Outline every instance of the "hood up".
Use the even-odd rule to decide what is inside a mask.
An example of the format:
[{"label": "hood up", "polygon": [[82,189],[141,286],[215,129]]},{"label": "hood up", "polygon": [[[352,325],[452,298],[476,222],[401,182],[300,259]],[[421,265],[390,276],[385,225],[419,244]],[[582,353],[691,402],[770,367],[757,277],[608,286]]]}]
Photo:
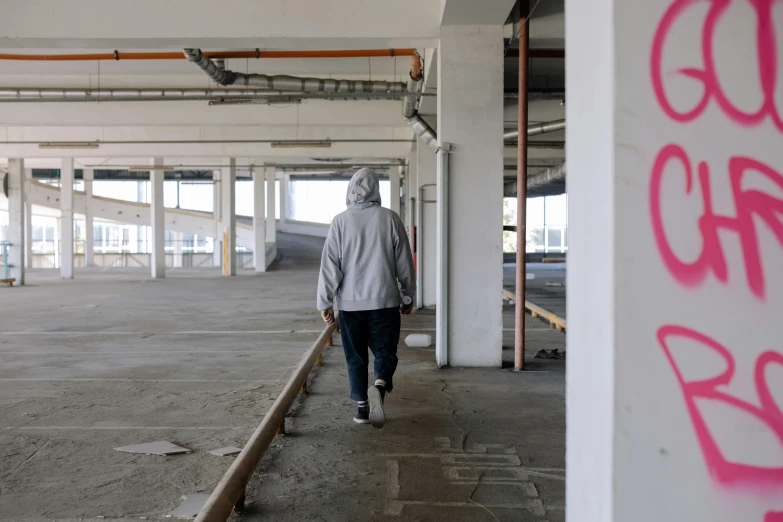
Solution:
[{"label": "hood up", "polygon": [[381,198],[379,188],[379,179],[372,169],[362,168],[354,174],[349,183],[346,198],[346,204],[348,208],[365,208],[381,205]]}]

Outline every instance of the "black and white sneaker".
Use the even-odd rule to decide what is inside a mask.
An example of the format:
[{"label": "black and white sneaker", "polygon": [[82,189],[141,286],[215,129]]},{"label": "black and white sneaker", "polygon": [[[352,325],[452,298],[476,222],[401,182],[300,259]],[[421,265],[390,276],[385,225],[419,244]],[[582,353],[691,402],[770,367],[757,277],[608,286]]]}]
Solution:
[{"label": "black and white sneaker", "polygon": [[369,416],[369,406],[360,406],[356,415],[353,419],[354,422],[358,424],[366,424],[370,423]]},{"label": "black and white sneaker", "polygon": [[371,386],[368,390],[369,414],[369,422],[376,428],[383,428],[385,421],[385,416],[383,406],[385,391],[382,386]]}]

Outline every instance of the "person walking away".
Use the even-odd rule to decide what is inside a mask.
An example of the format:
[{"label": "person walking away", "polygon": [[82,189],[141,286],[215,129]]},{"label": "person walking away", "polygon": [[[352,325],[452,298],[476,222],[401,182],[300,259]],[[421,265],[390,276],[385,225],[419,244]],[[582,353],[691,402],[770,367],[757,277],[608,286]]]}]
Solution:
[{"label": "person walking away", "polygon": [[[351,399],[358,401],[358,411],[353,420],[361,424],[371,423],[375,428],[381,428],[385,422],[384,401],[387,394],[392,392],[394,374],[398,363],[397,348],[400,336],[401,314],[409,314],[416,291],[413,262],[407,234],[401,219],[395,212],[382,207],[377,175],[371,169],[363,168],[354,174],[349,183],[346,199],[347,210],[336,216],[331,223],[322,255],[317,295],[317,306],[327,324],[335,324],[334,308],[339,311],[340,330],[348,369]],[[368,387],[369,348],[374,354],[374,385]]]}]

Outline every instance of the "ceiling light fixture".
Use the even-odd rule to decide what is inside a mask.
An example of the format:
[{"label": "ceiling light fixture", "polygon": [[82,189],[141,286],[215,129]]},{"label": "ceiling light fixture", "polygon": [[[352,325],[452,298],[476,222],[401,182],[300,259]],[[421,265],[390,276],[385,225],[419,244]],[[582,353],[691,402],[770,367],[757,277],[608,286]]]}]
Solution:
[{"label": "ceiling light fixture", "polygon": [[169,172],[174,170],[174,167],[168,167],[158,166],[154,167],[150,166],[132,166],[127,169],[130,172],[150,172],[154,170],[159,171]]},{"label": "ceiling light fixture", "polygon": [[39,143],[39,149],[57,150],[72,149],[97,149],[100,145],[96,142],[49,142],[45,143]]},{"label": "ceiling light fixture", "polygon": [[322,141],[277,141],[271,142],[271,147],[274,148],[330,148],[332,144],[330,141],[320,140]]}]

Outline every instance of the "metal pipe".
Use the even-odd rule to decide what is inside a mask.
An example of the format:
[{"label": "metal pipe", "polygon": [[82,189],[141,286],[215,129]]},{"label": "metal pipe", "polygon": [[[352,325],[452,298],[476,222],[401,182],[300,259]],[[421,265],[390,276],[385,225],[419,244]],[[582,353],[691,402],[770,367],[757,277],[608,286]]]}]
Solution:
[{"label": "metal pipe", "polygon": [[519,0],[520,16],[519,44],[518,113],[517,179],[517,241],[516,264],[516,296],[515,319],[515,347],[514,370],[519,371],[524,370],[525,336],[525,309],[526,263],[526,213],[527,179],[528,107],[527,93],[528,89],[528,61],[529,39],[528,21],[529,11],[529,0]]},{"label": "metal pipe", "polygon": [[[349,50],[265,51],[256,49],[251,51],[226,51],[208,52],[202,53],[209,58],[253,58],[257,59],[282,58],[350,58],[412,56],[416,49]],[[109,61],[132,60],[180,60],[186,58],[179,52],[123,52],[115,51],[111,53],[70,54],[56,55],[16,54],[0,54],[0,60],[25,61],[91,61],[102,60]]]},{"label": "metal pipe", "polygon": [[0,89],[0,103],[83,102],[190,101],[207,101],[218,104],[261,102],[271,104],[275,103],[292,104],[306,99],[341,100],[399,100],[402,95],[393,93],[353,93],[301,92],[283,92],[249,89],[218,89],[214,90],[180,89],[106,89],[91,91],[80,89]]},{"label": "metal pipe", "polygon": [[417,112],[414,115],[406,120],[411,127],[416,137],[422,140],[433,152],[437,150],[438,146],[437,134],[423,119]]},{"label": "metal pipe", "polygon": [[[548,122],[544,122],[532,125],[528,125],[527,132],[528,137],[565,130],[566,124],[565,119],[561,119]],[[513,140],[517,139],[519,135],[519,130],[515,131],[504,133],[504,141]]]},{"label": "metal pipe", "polygon": [[428,184],[424,184],[419,187],[419,197],[417,202],[416,223],[416,249],[417,253],[416,260],[417,297],[417,309],[422,309],[424,306],[423,302],[424,290],[424,276],[423,263],[424,259],[423,244],[423,238],[424,230],[423,226],[424,216],[424,204],[426,201],[424,195],[424,189],[431,186],[436,186],[435,182]]},{"label": "metal pipe", "polygon": [[327,326],[303,358],[292,376],[242,450],[211,494],[196,518],[195,522],[226,522],[240,499],[244,494],[247,483],[270,445],[293,402],[306,380],[318,357],[324,349],[328,340],[336,330],[336,325]]},{"label": "metal pipe", "polygon": [[417,55],[412,58],[411,70],[407,86],[407,95],[403,102],[403,117],[407,120],[414,116],[416,113],[416,104],[418,97],[416,96],[420,90],[423,77],[421,69],[421,57]]},{"label": "metal pipe", "polygon": [[215,81],[221,85],[237,85],[255,86],[267,89],[299,91],[304,92],[373,93],[388,93],[401,94],[406,91],[406,84],[397,82],[353,80],[340,80],[304,77],[296,77],[284,75],[246,74],[218,68],[212,59],[204,55],[200,49],[184,49],[184,54],[189,60],[197,65]]},{"label": "metal pipe", "polygon": [[440,368],[449,365],[449,154],[450,144],[444,143],[437,153],[437,208],[438,212],[437,227],[437,261],[438,277],[437,281],[436,332],[436,363]]}]

